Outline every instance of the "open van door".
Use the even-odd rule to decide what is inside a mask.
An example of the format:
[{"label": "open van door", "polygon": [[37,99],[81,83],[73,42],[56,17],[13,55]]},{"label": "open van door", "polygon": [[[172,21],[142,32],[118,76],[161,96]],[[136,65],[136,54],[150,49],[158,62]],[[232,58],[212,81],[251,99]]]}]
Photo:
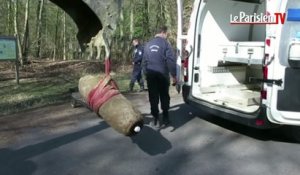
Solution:
[{"label": "open van door", "polygon": [[183,42],[186,38],[183,34],[183,0],[177,0],[177,12],[178,16],[177,37],[177,54],[176,52],[177,59],[176,74],[177,82],[176,89],[178,93],[180,93],[182,84],[183,84],[182,66],[183,55],[184,51],[184,47]]},{"label": "open van door", "polygon": [[[275,57],[273,67],[270,71],[268,79],[274,80],[269,89],[270,96],[268,96],[269,100],[269,107],[267,111],[269,120],[275,123],[287,125],[300,125],[300,2],[291,0],[287,4],[284,8],[287,14],[286,22],[278,29],[279,37],[277,46],[275,48]],[[296,7],[297,9],[293,9]]]}]

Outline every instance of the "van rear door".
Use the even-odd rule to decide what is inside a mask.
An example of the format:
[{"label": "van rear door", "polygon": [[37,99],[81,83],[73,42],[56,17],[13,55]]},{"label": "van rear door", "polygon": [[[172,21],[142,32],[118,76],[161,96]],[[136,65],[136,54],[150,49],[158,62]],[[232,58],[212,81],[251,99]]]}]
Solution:
[{"label": "van rear door", "polygon": [[179,93],[181,89],[182,81],[183,83],[182,69],[182,65],[183,47],[183,0],[177,0],[177,10],[178,18],[177,25],[178,23],[177,30],[177,54],[176,52],[177,58],[176,74],[177,78],[176,76],[178,82],[177,83],[176,88],[178,92]]},{"label": "van rear door", "polygon": [[[287,4],[286,8],[287,16],[286,21],[278,30],[280,34],[276,48],[275,57],[273,66],[270,71],[268,79],[276,80],[271,86],[269,93],[271,91],[269,98],[268,119],[274,123],[292,125],[300,125],[300,2],[291,0]],[[294,9],[296,7],[299,9]]]}]

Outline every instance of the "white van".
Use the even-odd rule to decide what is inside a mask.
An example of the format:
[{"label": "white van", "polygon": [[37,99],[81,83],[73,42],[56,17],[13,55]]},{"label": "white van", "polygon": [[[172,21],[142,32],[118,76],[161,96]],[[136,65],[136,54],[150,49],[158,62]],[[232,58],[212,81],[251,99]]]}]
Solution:
[{"label": "white van", "polygon": [[[189,29],[186,36],[182,32],[182,0],[177,0],[178,6],[178,34],[177,45],[179,53],[177,63],[178,78],[182,84],[182,92],[185,102],[193,106],[198,107],[215,115],[224,118],[258,128],[268,128],[275,125],[300,125],[300,0],[294,0],[279,1],[273,0],[195,0],[191,16]],[[300,134],[298,127],[292,127],[296,131]],[[188,52],[188,56],[183,55]]]}]

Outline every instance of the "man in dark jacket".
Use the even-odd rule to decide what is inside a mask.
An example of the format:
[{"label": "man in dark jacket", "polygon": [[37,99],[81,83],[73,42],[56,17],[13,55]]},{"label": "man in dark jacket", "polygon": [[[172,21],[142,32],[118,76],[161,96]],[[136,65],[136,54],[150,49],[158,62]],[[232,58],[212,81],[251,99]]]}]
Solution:
[{"label": "man in dark jacket", "polygon": [[138,38],[134,38],[132,41],[132,45],[134,46],[133,58],[132,62],[133,66],[133,69],[131,79],[129,86],[129,91],[133,91],[133,88],[136,80],[139,83],[140,87],[140,91],[143,91],[144,89],[144,82],[142,76],[142,65],[143,53],[144,51],[142,46],[140,43]]},{"label": "man in dark jacket", "polygon": [[166,126],[170,123],[169,116],[170,97],[169,94],[170,79],[169,74],[172,76],[173,84],[176,84],[176,58],[172,48],[168,41],[166,40],[167,36],[167,27],[163,26],[158,31],[155,37],[146,44],[144,50],[144,55],[143,64],[147,79],[147,83],[149,95],[149,99],[151,107],[151,113],[154,119],[152,124],[157,127],[158,125],[159,107],[158,109],[159,99],[161,103],[161,108],[163,112],[162,126]]}]

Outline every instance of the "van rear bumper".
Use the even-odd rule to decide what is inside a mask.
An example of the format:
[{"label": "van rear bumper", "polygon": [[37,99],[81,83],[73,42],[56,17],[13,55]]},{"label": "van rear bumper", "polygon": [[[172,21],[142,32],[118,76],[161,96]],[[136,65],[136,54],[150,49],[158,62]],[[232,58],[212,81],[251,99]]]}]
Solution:
[{"label": "van rear bumper", "polygon": [[[259,110],[257,112],[250,114],[244,113],[230,109],[207,102],[203,100],[200,100],[194,97],[189,93],[192,87],[185,85],[182,88],[182,92],[183,98],[185,102],[186,103],[194,107],[212,114],[216,116],[217,117],[219,117],[245,125],[256,128],[261,129],[265,129],[277,127],[279,126],[270,122],[267,118],[266,110],[265,107],[261,106]],[[263,123],[262,125],[257,123],[258,121]]]}]

